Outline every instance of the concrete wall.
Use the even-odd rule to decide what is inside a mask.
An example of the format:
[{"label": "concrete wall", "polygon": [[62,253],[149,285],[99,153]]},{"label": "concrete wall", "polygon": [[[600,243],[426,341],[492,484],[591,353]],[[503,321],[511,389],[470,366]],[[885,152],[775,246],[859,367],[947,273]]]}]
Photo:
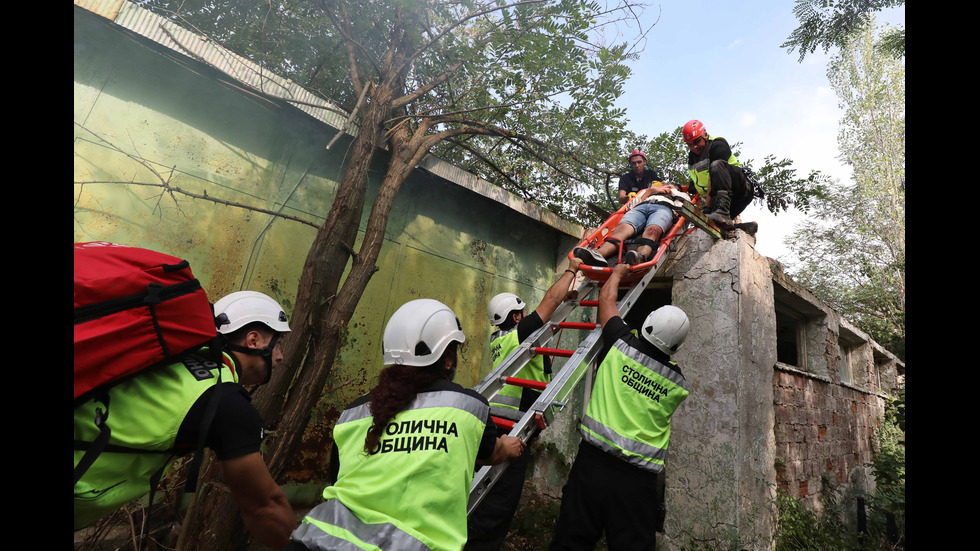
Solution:
[{"label": "concrete wall", "polygon": [[[337,130],[285,102],[247,90],[222,73],[125,30],[103,18],[74,7],[74,241],[105,240],[155,249],[189,260],[212,300],[241,288],[270,293],[291,312],[302,265],[317,228],[328,211],[344,168],[349,136],[325,150]],[[425,296],[450,305],[460,317],[467,339],[456,381],[468,387],[479,381],[491,365],[485,356],[490,329],[485,312],[490,297],[506,290],[535,305],[563,268],[558,267],[583,230],[535,207],[487,184],[431,158],[407,179],[395,202],[375,273],[347,329],[347,338],[294,465],[293,482],[309,482],[321,490],[332,425],[341,408],[372,386],[380,369],[380,341],[385,321],[403,302]],[[372,200],[387,163],[385,151],[378,151],[367,195]],[[224,202],[196,199],[160,188],[162,183]],[[309,221],[314,225],[234,206],[231,202]],[[365,209],[362,230],[371,203]]]},{"label": "concrete wall", "polygon": [[704,232],[695,232],[679,252],[685,257],[674,265],[673,303],[687,312],[693,326],[684,347],[675,356],[692,388],[691,395],[674,417],[667,488],[669,517],[665,529],[668,541],[687,542],[691,539],[726,542],[736,540],[753,548],[766,541],[773,528],[772,503],[775,493],[770,482],[774,479],[773,457],[771,369],[775,361],[774,333],[775,321],[771,306],[772,285],[766,260],[753,249],[751,238],[713,242]]}]

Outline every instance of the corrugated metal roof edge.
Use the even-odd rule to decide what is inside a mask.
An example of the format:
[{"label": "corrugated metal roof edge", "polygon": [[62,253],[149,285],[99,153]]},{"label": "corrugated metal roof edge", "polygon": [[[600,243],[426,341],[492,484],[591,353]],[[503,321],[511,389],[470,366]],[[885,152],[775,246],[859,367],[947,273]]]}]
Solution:
[{"label": "corrugated metal roof edge", "polygon": [[[292,82],[262,69],[258,64],[170,21],[126,0],[73,0],[76,6],[110,20],[116,24],[182,54],[207,64],[237,80],[247,86],[269,96],[283,99],[314,118],[336,129],[342,128],[348,115],[339,107]],[[583,227],[521,198],[514,194],[430,154],[419,167],[448,181],[502,204],[523,215],[577,238],[584,234]],[[355,127],[347,130],[347,134],[356,135]]]}]

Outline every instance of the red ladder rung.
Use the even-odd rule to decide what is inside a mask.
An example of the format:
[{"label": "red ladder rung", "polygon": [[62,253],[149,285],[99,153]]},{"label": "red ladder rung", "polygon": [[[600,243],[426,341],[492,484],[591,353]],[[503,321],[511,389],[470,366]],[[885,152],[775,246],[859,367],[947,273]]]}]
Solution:
[{"label": "red ladder rung", "polygon": [[540,355],[544,355],[564,357],[570,357],[574,354],[574,350],[567,350],[550,348],[536,347],[534,349],[534,353]]},{"label": "red ladder rung", "polygon": [[509,420],[501,418],[495,416],[491,416],[491,420],[495,423],[497,427],[504,431],[509,432],[513,427],[516,422]]},{"label": "red ladder rung", "polygon": [[512,385],[542,391],[546,388],[547,382],[536,381],[512,377],[506,377],[505,382]]},{"label": "red ladder rung", "polygon": [[597,307],[598,305],[598,300],[581,300],[579,304],[584,307],[586,306],[590,306]]},{"label": "red ladder rung", "polygon": [[598,325],[595,323],[572,322],[560,322],[557,324],[559,328],[579,329],[590,330],[594,329]]}]

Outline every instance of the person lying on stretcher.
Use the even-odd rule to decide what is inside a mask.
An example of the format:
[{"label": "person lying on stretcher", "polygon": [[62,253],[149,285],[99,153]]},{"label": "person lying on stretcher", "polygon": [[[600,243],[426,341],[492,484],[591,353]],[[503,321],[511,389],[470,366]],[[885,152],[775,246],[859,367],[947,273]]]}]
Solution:
[{"label": "person lying on stretcher", "polygon": [[[620,243],[637,235],[642,236],[632,240],[632,244],[639,245],[636,249],[625,252],[622,258],[623,263],[634,265],[645,262],[650,259],[661,238],[673,224],[674,214],[670,204],[677,204],[670,198],[678,196],[688,198],[677,186],[654,181],[649,187],[650,191],[635,198],[636,193],[630,194],[630,207],[612,233],[596,250],[583,247],[576,247],[573,252],[574,256],[582,260],[584,264],[595,266],[614,266]],[[613,259],[612,263],[606,262],[609,257]]]}]

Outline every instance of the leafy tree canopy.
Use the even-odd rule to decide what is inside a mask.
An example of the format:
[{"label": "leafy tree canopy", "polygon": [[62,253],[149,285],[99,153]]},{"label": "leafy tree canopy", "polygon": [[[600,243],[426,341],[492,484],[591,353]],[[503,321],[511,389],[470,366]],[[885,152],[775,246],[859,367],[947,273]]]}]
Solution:
[{"label": "leafy tree canopy", "polygon": [[[638,145],[651,155],[649,162],[673,182],[686,183],[686,147],[677,128],[650,139],[627,130],[626,113],[614,104],[631,72],[624,63],[639,56],[648,30],[640,22],[643,6],[626,2],[607,4],[586,0],[496,2],[484,1],[408,0],[393,2],[294,1],[272,4],[255,0],[144,0],[143,5],[186,25],[353,112],[367,83],[380,81],[393,40],[392,29],[404,29],[415,46],[407,58],[405,83],[385,124],[389,129],[402,124],[438,138],[431,141],[431,152],[566,218],[592,224],[599,222],[587,203],[608,204],[604,183],[615,186],[618,173],[626,170],[625,153]],[[824,179],[818,172],[799,178],[788,159],[767,158],[752,168],[769,193],[766,206],[775,213],[793,204],[806,211],[811,197],[820,195]],[[631,36],[630,40],[612,44],[604,36]]]},{"label": "leafy tree canopy", "polygon": [[[790,52],[799,51],[799,61],[802,62],[806,55],[812,53],[819,47],[825,52],[829,51],[832,47],[843,48],[851,37],[869,24],[874,13],[883,9],[904,5],[905,0],[796,0],[793,12],[800,24],[781,46]],[[894,57],[905,56],[905,28],[894,28],[885,33],[877,48]]]},{"label": "leafy tree canopy", "polygon": [[196,30],[353,112],[365,87],[379,82],[395,67],[387,65],[395,39],[413,46],[397,69],[404,71],[404,80],[384,124],[390,129],[401,125],[441,138],[432,141],[433,152],[560,213],[571,214],[565,199],[573,189],[595,188],[612,151],[618,146],[626,123],[625,112],[613,105],[631,72],[624,62],[637,58],[649,30],[640,23],[643,7],[628,0],[607,3],[588,0],[523,0],[509,3],[483,0],[405,0],[394,2],[295,1],[274,3],[252,0],[144,0],[143,5]]}]

